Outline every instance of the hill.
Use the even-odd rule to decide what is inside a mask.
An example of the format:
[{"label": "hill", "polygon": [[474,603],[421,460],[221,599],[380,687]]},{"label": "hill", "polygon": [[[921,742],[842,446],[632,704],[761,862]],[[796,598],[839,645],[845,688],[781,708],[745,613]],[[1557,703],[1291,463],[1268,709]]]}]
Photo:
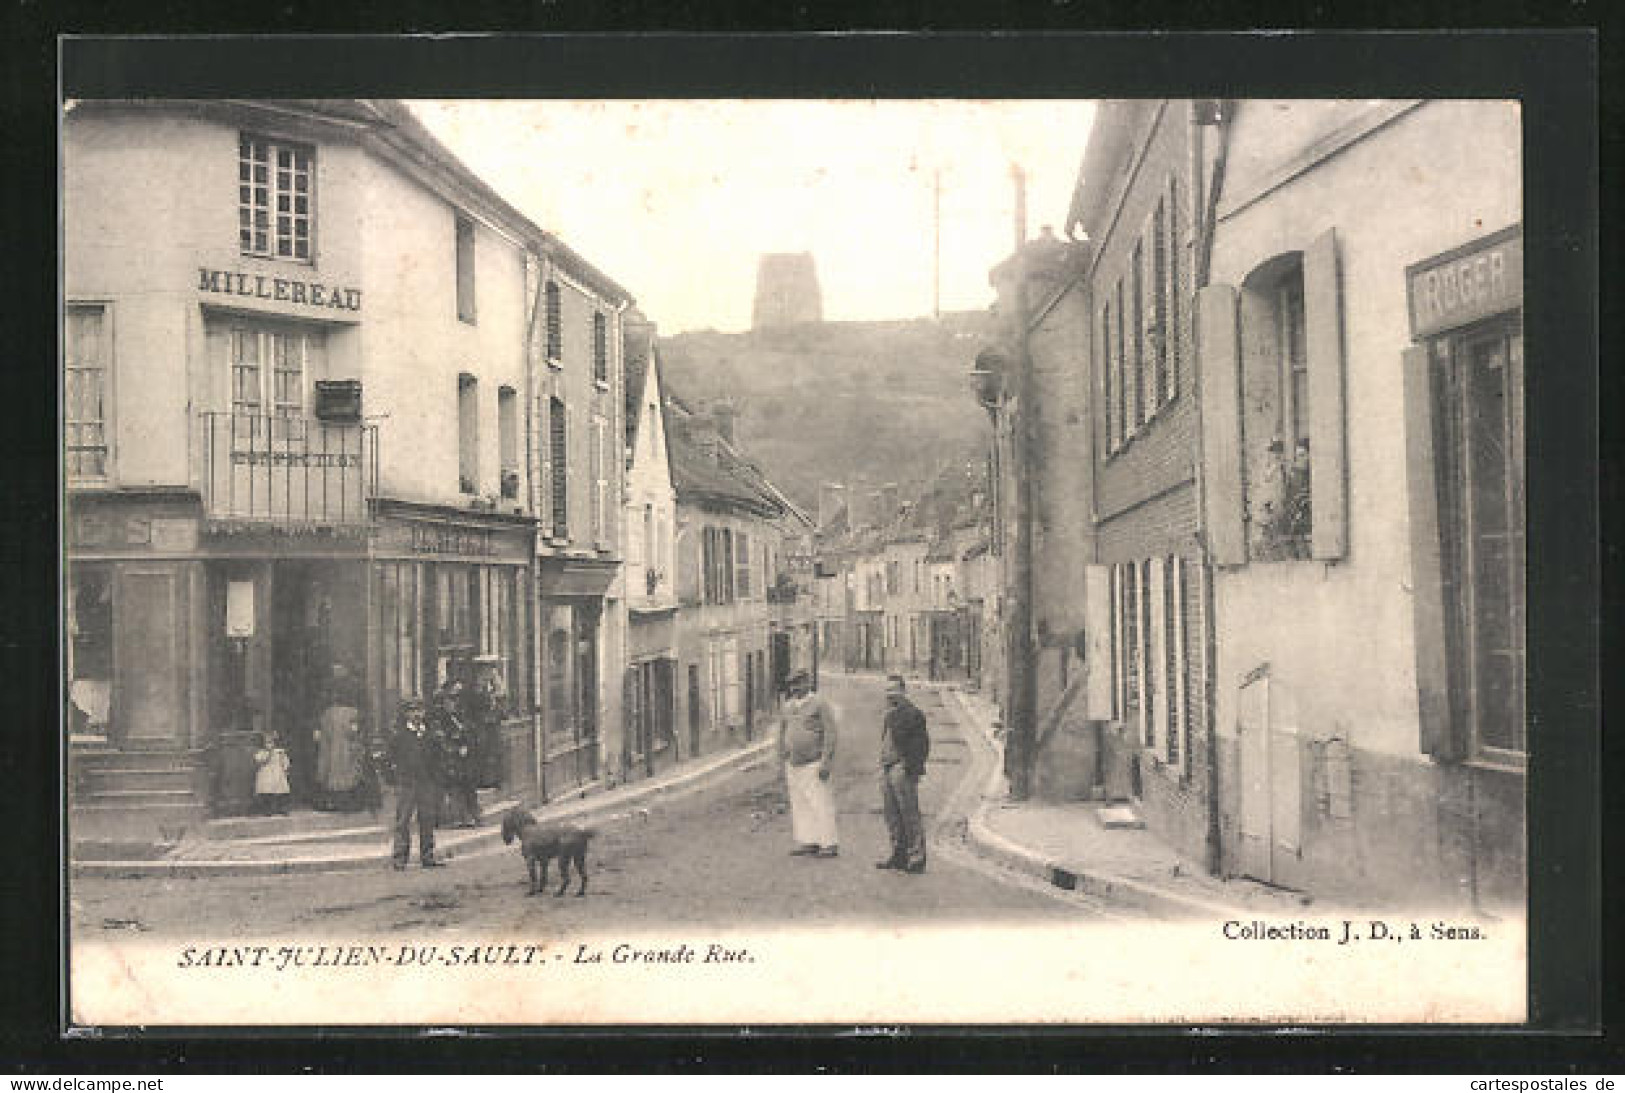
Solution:
[{"label": "hill", "polygon": [[946,462],[975,458],[984,448],[988,421],[970,393],[966,377],[976,353],[990,337],[992,317],[984,313],[954,313],[935,318],[886,322],[826,322],[739,333],[689,332],[660,339],[664,372],[673,389],[689,402],[734,401],[736,441],[797,504],[816,512],[819,483],[857,479],[898,483],[902,499],[915,496]]}]

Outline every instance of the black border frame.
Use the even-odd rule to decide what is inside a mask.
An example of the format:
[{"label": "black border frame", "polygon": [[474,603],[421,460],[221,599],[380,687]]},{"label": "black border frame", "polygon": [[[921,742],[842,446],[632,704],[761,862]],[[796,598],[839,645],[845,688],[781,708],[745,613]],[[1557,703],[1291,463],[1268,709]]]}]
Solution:
[{"label": "black border frame", "polygon": [[[30,320],[21,367],[4,369],[0,396],[14,411],[0,440],[13,500],[0,565],[14,673],[12,865],[0,881],[14,981],[0,1035],[15,1064],[54,1070],[438,1069],[482,1065],[493,1069],[621,1071],[1071,1069],[1407,1070],[1589,1069],[1625,1060],[1603,1013],[1599,628],[1619,612],[1599,613],[1598,425],[1609,428],[1608,455],[1619,450],[1597,373],[1598,277],[1599,36],[1585,30],[1261,34],[981,33],[810,36],[708,35],[363,38],[54,38],[70,26],[31,26],[15,9],[5,20],[18,61],[5,85],[6,237],[15,243],[0,298]],[[1511,97],[1525,102],[1526,333],[1528,358],[1530,716],[1566,746],[1532,755],[1529,773],[1531,1027],[1522,1030],[1367,1027],[1292,1034],[1141,1027],[911,1029],[905,1036],[830,1036],[831,1028],[554,1029],[528,1041],[507,1030],[478,1030],[469,1039],[410,1038],[410,1030],[147,1030],[140,1039],[58,1038],[58,949],[40,937],[39,924],[55,936],[59,844],[55,742],[26,727],[56,722],[55,575],[58,555],[55,417],[38,409],[53,402],[55,327],[56,128],[59,90],[63,95],[505,97],[856,96],[1096,97],[1100,96]],[[628,27],[651,14],[626,5],[601,16],[596,27]],[[1026,12],[1029,27],[1060,26],[1066,0]],[[468,26],[490,25],[498,5],[473,4],[456,14]],[[677,9],[667,26],[701,25],[693,9]],[[812,26],[805,7],[789,14],[787,30]],[[223,18],[218,4],[192,8],[198,21]],[[44,73],[61,83],[24,90],[23,80]],[[573,9],[559,9],[554,25],[583,25]],[[1186,25],[1213,25],[1213,9],[1201,7]],[[1110,2],[1096,14],[1129,23]],[[1625,830],[1614,802],[1607,830]],[[1508,5],[1513,22],[1529,22],[1528,12]],[[1600,483],[1616,502],[1618,478]],[[892,22],[926,13],[889,11]],[[1413,4],[1401,19],[1431,14]]]}]

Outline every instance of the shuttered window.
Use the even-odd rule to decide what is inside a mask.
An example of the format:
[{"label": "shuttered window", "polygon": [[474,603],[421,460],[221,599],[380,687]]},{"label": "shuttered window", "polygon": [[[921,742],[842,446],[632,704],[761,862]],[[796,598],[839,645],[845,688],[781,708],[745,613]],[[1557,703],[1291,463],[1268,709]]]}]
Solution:
[{"label": "shuttered window", "polygon": [[562,315],[560,290],[556,281],[548,281],[545,288],[546,357],[550,363],[558,363],[562,362]]},{"label": "shuttered window", "polygon": [[456,302],[458,316],[461,321],[472,324],[476,321],[475,298],[475,228],[472,220],[459,216],[455,223]]},{"label": "shuttered window", "polygon": [[549,435],[551,463],[550,488],[550,508],[553,537],[562,539],[568,537],[568,472],[567,419],[565,403],[560,399],[553,398],[549,400]]}]

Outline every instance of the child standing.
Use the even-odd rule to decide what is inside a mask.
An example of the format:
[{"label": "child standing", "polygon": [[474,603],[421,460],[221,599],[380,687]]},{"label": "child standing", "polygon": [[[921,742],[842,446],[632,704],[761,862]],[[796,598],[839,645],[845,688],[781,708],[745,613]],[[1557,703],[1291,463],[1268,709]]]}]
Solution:
[{"label": "child standing", "polygon": [[256,752],[255,801],[256,811],[262,814],[286,814],[289,808],[290,788],[288,777],[290,760],[279,735],[261,734],[261,748]]}]

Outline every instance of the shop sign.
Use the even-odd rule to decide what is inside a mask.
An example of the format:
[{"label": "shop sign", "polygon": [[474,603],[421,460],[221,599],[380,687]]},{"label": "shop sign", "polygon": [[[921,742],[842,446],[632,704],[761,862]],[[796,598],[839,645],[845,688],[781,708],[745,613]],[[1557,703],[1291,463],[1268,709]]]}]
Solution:
[{"label": "shop sign", "polygon": [[490,530],[414,524],[411,528],[411,550],[420,554],[435,554],[489,556],[495,553]]},{"label": "shop sign", "polygon": [[1411,331],[1413,339],[1420,339],[1520,306],[1523,294],[1522,229],[1516,227],[1411,267],[1407,272]]},{"label": "shop sign", "polygon": [[81,546],[144,546],[153,544],[153,519],[145,516],[116,517],[97,513],[88,513],[79,516],[75,522],[74,535],[75,542]]},{"label": "shop sign", "polygon": [[151,544],[159,550],[180,552],[194,550],[197,544],[198,530],[197,521],[190,519],[154,518],[151,522]]},{"label": "shop sign", "polygon": [[204,292],[276,302],[283,302],[330,310],[360,312],[362,304],[361,289],[322,284],[318,282],[198,267],[198,290]]}]

